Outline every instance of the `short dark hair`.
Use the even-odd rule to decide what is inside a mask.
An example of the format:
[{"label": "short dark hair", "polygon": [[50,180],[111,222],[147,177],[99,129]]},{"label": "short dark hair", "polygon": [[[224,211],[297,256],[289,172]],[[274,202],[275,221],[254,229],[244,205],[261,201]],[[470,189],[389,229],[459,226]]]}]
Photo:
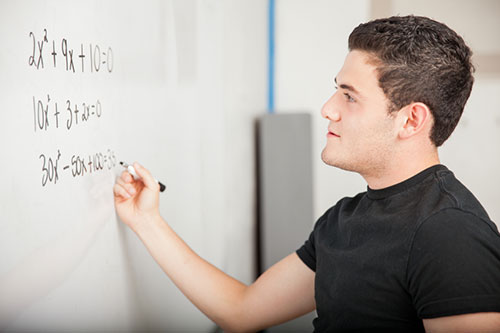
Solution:
[{"label": "short dark hair", "polygon": [[358,50],[367,52],[372,57],[377,68],[379,84],[386,96],[390,102],[389,111],[394,112],[413,102],[421,102],[427,105],[430,109],[434,119],[434,124],[430,134],[431,140],[437,148],[451,135],[459,120],[471,91],[474,80],[473,76],[474,68],[471,62],[472,52],[459,35],[447,26],[426,17],[411,16],[395,16],[388,18],[374,20],[360,25],[353,30],[349,37],[349,51]]}]

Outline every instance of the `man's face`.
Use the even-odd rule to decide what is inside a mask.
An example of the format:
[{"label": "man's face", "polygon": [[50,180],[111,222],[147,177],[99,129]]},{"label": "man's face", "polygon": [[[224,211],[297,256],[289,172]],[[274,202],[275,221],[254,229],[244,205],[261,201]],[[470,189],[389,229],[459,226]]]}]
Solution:
[{"label": "man's face", "polygon": [[322,158],[325,163],[343,169],[357,172],[363,175],[374,175],[378,172],[383,172],[394,151],[397,135],[394,116],[388,114],[388,102],[382,90],[379,86],[375,66],[367,62],[368,58],[365,52],[355,50],[349,53],[342,68],[336,78],[337,90],[324,105],[321,111],[322,116],[330,121],[328,127],[327,140],[326,145],[322,153]]}]

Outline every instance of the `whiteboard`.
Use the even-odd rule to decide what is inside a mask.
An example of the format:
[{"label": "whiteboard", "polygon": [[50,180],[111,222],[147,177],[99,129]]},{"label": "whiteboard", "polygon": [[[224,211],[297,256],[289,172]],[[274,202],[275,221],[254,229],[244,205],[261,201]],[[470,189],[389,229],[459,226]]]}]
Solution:
[{"label": "whiteboard", "polygon": [[[121,171],[118,161],[139,161],[167,186],[167,192],[162,194],[160,211],[173,227],[196,250],[220,268],[227,267],[225,223],[219,216],[223,198],[217,195],[217,181],[221,177],[217,161],[205,158],[222,139],[216,132],[204,137],[204,128],[217,121],[217,101],[209,98],[218,92],[217,66],[211,63],[215,53],[202,53],[202,47],[211,42],[197,35],[201,26],[208,35],[216,23],[204,22],[197,25],[199,10],[195,1],[140,1],[1,1],[0,6],[0,31],[3,49],[0,53],[1,88],[0,113],[2,155],[0,205],[0,330],[13,331],[25,329],[47,331],[90,330],[112,330],[117,331],[157,329],[174,331],[180,329],[209,330],[215,326],[181,295],[150,257],[135,235],[117,220],[113,204],[112,189],[115,178]],[[200,83],[211,81],[197,97],[206,98],[203,111],[194,100]]]}]

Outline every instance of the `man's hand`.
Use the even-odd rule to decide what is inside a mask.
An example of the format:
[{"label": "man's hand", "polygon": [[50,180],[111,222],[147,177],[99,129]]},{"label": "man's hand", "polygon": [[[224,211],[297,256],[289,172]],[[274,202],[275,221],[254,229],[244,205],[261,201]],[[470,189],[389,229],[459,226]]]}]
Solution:
[{"label": "man's hand", "polygon": [[142,223],[147,223],[159,217],[159,186],[157,182],[152,176],[149,171],[137,163],[133,164],[137,174],[142,179],[135,180],[128,171],[124,171],[116,181],[113,189],[114,193],[114,198],[116,210],[121,220],[136,232]]}]

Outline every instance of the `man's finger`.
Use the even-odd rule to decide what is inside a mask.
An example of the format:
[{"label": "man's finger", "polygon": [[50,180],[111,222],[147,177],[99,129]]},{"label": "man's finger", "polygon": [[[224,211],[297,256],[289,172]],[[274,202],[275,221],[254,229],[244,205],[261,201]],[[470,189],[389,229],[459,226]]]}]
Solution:
[{"label": "man's finger", "polygon": [[159,191],[159,185],[158,183],[147,169],[141,166],[139,163],[135,162],[133,166],[137,174],[137,175],[141,177],[144,184],[149,188],[156,191]]},{"label": "man's finger", "polygon": [[128,183],[134,182],[132,181],[134,180],[131,174],[127,171],[123,171],[120,178],[125,182]]},{"label": "man's finger", "polygon": [[121,178],[123,177],[118,177],[116,181],[116,184],[120,185],[123,188],[128,192],[128,194],[132,196],[136,194],[137,191],[134,184],[130,183],[128,183]]},{"label": "man's finger", "polygon": [[131,196],[124,187],[117,183],[116,183],[113,188],[113,190],[115,197],[126,199],[129,199]]}]

